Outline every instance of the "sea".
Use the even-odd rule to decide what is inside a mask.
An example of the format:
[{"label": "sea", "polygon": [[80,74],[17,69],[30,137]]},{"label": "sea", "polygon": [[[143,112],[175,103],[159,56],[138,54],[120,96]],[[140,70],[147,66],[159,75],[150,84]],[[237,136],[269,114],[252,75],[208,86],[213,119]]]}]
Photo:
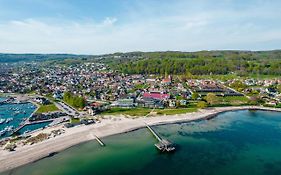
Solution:
[{"label": "sea", "polygon": [[158,134],[174,143],[176,147],[176,151],[172,153],[162,153],[157,150],[154,145],[157,141],[147,129],[140,129],[135,131],[102,138],[106,146],[102,147],[95,141],[91,141],[80,144],[53,155],[7,172],[1,174],[20,175],[26,174],[31,175],[136,175],[154,175],[158,174],[165,175],[243,175],[247,174],[256,175],[281,175],[281,113],[276,112],[245,110],[240,111],[225,112],[212,119],[186,123],[153,126],[153,128]]}]

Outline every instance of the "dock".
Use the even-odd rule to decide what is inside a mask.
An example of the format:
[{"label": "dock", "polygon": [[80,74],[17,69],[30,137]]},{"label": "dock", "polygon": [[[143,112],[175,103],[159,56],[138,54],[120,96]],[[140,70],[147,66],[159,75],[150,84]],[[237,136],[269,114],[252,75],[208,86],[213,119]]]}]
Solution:
[{"label": "dock", "polygon": [[98,136],[94,135],[95,138],[101,146],[105,146],[105,145],[100,139]]},{"label": "dock", "polygon": [[145,123],[146,126],[149,130],[154,136],[158,141],[157,145],[156,143],[155,146],[155,147],[159,150],[163,152],[170,152],[175,151],[175,148],[171,142],[166,139],[161,138],[149,125]]}]

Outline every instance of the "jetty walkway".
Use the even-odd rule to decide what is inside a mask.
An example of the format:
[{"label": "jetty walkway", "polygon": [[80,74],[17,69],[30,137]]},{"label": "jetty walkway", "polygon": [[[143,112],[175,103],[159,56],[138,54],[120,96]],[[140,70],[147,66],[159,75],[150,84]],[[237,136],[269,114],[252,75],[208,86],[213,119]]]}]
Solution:
[{"label": "jetty walkway", "polygon": [[166,139],[161,138],[149,125],[145,123],[146,126],[149,130],[155,137],[159,142],[156,145],[155,143],[156,148],[163,152],[170,152],[175,150],[175,148],[171,142]]}]

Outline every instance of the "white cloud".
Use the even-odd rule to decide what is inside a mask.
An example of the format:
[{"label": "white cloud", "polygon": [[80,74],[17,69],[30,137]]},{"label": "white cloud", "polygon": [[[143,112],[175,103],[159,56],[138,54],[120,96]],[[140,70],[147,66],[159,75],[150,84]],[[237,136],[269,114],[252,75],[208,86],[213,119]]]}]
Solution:
[{"label": "white cloud", "polygon": [[108,17],[107,16],[103,22],[104,25],[113,25],[116,21],[117,23],[117,18]]},{"label": "white cloud", "polygon": [[[220,10],[222,11],[208,11],[197,13],[193,11],[186,12],[180,9],[180,13],[170,12],[164,15],[157,15],[149,17],[127,14],[134,17],[129,21],[125,22],[114,17],[107,17],[100,22],[90,21],[64,21],[32,19],[20,20],[14,20],[0,23],[0,52],[9,52],[24,53],[28,52],[43,53],[71,53],[92,54],[133,51],[179,50],[186,51],[220,49],[276,49],[278,43],[281,44],[281,25],[279,21],[276,21],[275,27],[269,27],[265,25],[257,19],[253,19],[262,17],[262,12],[255,10],[239,12]],[[277,17],[265,11],[266,21]]]}]

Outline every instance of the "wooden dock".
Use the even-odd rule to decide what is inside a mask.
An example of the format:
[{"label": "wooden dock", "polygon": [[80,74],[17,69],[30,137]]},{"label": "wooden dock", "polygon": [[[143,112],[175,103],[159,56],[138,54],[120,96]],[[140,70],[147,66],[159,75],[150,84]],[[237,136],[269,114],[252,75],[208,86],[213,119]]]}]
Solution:
[{"label": "wooden dock", "polygon": [[170,152],[175,151],[175,148],[171,142],[166,139],[161,138],[149,125],[145,123],[147,128],[149,129],[149,130],[159,142],[156,144],[155,145],[157,149],[163,152]]},{"label": "wooden dock", "polygon": [[100,139],[98,136],[94,135],[94,136],[98,142],[101,146],[105,146],[105,145]]}]

